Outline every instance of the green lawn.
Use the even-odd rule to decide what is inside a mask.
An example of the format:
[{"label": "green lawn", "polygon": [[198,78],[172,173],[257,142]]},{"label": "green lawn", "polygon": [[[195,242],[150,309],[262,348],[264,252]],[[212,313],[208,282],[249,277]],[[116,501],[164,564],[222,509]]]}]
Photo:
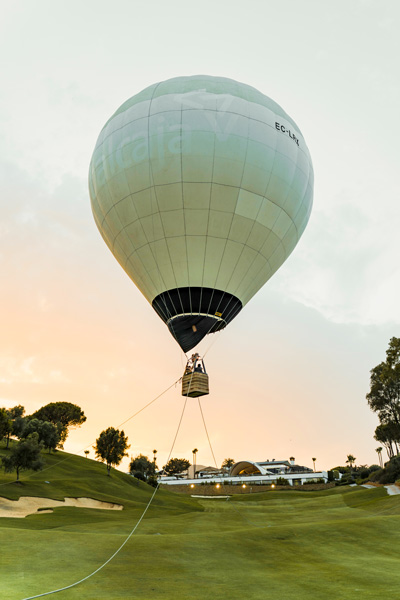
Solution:
[{"label": "green lawn", "polygon": [[[275,491],[234,497],[229,500],[199,500],[160,490],[137,532],[114,560],[95,576],[79,586],[49,597],[64,600],[170,599],[175,600],[266,600],[326,600],[400,598],[400,496],[387,497],[385,489],[336,488],[320,492]],[[1,551],[0,558],[0,599],[17,600],[64,586],[84,577],[101,565],[122,542],[139,517],[154,489],[115,470],[109,479],[104,466],[94,461],[63,453],[46,456],[48,470],[33,474],[20,485],[11,482],[13,478],[0,473],[0,496],[16,499],[21,495],[43,496],[58,499],[83,496],[124,504],[124,511],[106,511],[90,509],[56,508],[52,514],[32,515],[22,519],[0,518]]]}]

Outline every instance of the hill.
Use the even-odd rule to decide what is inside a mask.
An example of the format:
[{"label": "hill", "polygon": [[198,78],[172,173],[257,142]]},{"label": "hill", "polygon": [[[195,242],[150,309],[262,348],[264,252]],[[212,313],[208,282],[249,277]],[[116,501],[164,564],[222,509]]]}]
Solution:
[{"label": "hill", "polygon": [[[118,555],[99,573],[78,586],[57,594],[59,600],[116,600],[123,599],[226,600],[278,598],[284,600],[352,599],[356,597],[371,599],[398,596],[400,587],[399,559],[396,552],[400,531],[400,496],[388,497],[384,488],[373,489],[342,487],[320,492],[271,491],[265,493],[234,496],[229,500],[199,500],[160,490],[137,531]],[[84,508],[56,507],[53,513],[31,515],[23,519],[0,518],[0,534],[3,541],[1,558],[0,597],[5,600],[17,600],[72,584],[95,570],[115,552],[136,523],[153,492],[147,485],[115,470],[108,479],[103,465],[91,460],[64,453],[48,456],[47,470],[33,474],[20,485],[9,483],[12,478],[0,474],[0,496],[11,498],[27,495],[61,499],[66,496],[87,497],[123,504],[123,511],[106,511]]]}]

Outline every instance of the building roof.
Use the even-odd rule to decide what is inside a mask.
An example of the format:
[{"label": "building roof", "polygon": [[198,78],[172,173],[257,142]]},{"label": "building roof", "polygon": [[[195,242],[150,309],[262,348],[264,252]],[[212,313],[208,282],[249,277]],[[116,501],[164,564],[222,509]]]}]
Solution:
[{"label": "building roof", "polygon": [[282,474],[283,470],[287,473],[292,472],[300,473],[301,472],[310,472],[312,469],[293,464],[286,460],[260,461],[259,462],[242,460],[236,463],[231,467],[229,474],[231,476],[258,474],[264,475],[271,474],[277,474],[277,470],[278,468]]}]

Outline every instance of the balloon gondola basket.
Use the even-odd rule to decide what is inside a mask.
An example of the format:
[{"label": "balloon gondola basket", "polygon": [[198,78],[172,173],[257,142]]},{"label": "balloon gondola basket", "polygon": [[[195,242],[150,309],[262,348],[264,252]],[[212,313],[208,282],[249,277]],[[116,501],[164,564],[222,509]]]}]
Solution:
[{"label": "balloon gondola basket", "polygon": [[182,378],[182,396],[194,398],[210,394],[209,393],[209,378],[206,372],[203,360],[199,356],[198,354],[194,354],[189,360],[186,366],[184,374]]}]

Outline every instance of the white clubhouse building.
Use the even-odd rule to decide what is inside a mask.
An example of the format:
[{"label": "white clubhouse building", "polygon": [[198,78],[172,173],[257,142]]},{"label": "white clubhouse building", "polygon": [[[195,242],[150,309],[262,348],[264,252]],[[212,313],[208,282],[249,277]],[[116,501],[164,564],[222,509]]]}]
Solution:
[{"label": "white clubhouse building", "polygon": [[327,471],[322,471],[314,472],[312,469],[295,464],[294,457],[289,460],[269,460],[256,462],[244,460],[237,462],[228,469],[208,467],[196,469],[195,477],[188,478],[188,473],[182,475],[178,477],[161,477],[161,483],[171,485],[187,485],[203,483],[208,483],[212,484],[221,483],[229,484],[264,485],[276,484],[285,479],[290,486],[302,485],[306,483],[322,482],[326,483],[328,480],[328,475]]}]

